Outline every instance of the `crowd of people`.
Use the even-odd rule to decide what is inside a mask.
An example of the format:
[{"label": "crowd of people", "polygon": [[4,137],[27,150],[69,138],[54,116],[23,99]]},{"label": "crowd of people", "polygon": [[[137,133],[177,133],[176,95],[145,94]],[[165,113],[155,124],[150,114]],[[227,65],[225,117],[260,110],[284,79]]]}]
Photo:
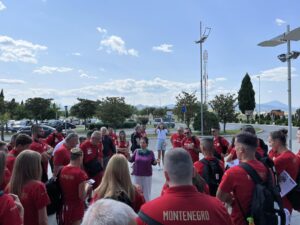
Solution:
[{"label": "crowd of people", "polygon": [[[211,129],[212,137],[197,138],[190,128],[179,127],[176,133],[170,134],[167,128],[161,123],[155,130],[156,138],[157,159],[153,150],[148,148],[149,142],[145,127],[138,125],[130,136],[130,143],[123,129],[117,136],[112,128],[103,127],[99,130],[89,131],[85,137],[81,137],[72,130],[63,135],[61,127],[45,139],[42,139],[42,129],[37,125],[32,125],[32,137],[25,134],[13,135],[9,144],[0,141],[0,225],[48,225],[49,205],[53,204],[48,188],[48,167],[52,170],[53,178],[59,186],[62,198],[59,209],[56,213],[59,225],[86,225],[173,224],[232,224],[236,225],[289,224],[290,218],[294,209],[298,210],[293,201],[297,196],[293,190],[283,194],[279,184],[282,175],[287,175],[295,181],[299,183],[300,153],[296,154],[286,147],[287,131],[283,129],[271,132],[269,136],[269,147],[257,136],[254,128],[248,125],[242,127],[240,132],[229,142],[219,134],[219,126]],[[158,165],[159,170],[163,170],[165,181],[162,185],[161,197],[151,200],[152,165]],[[171,145],[167,152],[166,135],[170,135]],[[296,133],[300,144],[300,127]],[[294,199],[290,199],[292,191]]]}]

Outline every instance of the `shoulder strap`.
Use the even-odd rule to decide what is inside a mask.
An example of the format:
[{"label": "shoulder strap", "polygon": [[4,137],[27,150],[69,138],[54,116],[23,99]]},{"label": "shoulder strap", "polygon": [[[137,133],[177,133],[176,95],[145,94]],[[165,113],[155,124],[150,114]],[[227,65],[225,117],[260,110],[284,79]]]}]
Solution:
[{"label": "shoulder strap", "polygon": [[138,215],[143,222],[144,222],[148,225],[164,225],[160,223],[159,222],[153,219],[141,211],[139,211]]},{"label": "shoulder strap", "polygon": [[209,165],[209,161],[206,159],[204,158],[200,160],[204,165]]},{"label": "shoulder strap", "polygon": [[245,170],[250,176],[256,185],[257,184],[262,184],[263,182],[261,178],[257,173],[255,169],[252,168],[249,164],[245,163],[240,163],[239,166]]}]

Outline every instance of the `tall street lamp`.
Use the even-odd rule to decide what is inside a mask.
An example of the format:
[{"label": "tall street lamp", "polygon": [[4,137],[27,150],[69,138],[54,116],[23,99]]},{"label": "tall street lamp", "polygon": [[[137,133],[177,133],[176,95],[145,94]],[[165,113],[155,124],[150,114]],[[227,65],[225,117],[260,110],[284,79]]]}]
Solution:
[{"label": "tall street lamp", "polygon": [[68,110],[68,106],[64,106],[65,108],[65,132],[67,129],[67,124]]},{"label": "tall street lamp", "polygon": [[259,120],[259,125],[260,123],[260,75],[257,76],[257,77],[259,80],[259,114],[258,112]]},{"label": "tall street lamp", "polygon": [[291,31],[290,32],[290,27],[291,26],[287,25],[287,31],[284,33],[276,37],[266,41],[264,41],[258,44],[259,46],[264,47],[274,47],[278,45],[286,43],[287,45],[287,52],[286,54],[282,54],[278,56],[279,60],[283,62],[287,62],[288,76],[288,129],[289,143],[289,147],[292,151],[292,120],[291,93],[291,59],[295,59],[299,56],[300,52],[290,51],[290,41],[296,41],[300,40],[300,27],[297,28]]},{"label": "tall street lamp", "polygon": [[201,134],[203,137],[203,81],[202,64],[203,57],[202,54],[202,45],[208,37],[210,33],[211,29],[212,28],[206,27],[203,33],[202,32],[202,24],[200,21],[200,39],[197,41],[195,41],[196,44],[200,44],[200,83],[201,101],[201,114],[200,118],[201,124]]}]

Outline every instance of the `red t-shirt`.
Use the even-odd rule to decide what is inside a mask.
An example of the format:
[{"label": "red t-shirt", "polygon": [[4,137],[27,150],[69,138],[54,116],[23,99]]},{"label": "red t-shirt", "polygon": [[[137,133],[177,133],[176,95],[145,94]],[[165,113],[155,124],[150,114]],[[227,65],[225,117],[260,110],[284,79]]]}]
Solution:
[{"label": "red t-shirt", "polygon": [[272,148],[269,152],[268,154],[269,158],[273,160],[273,161],[280,155],[276,152],[278,151],[276,151]]},{"label": "red t-shirt", "polygon": [[6,165],[10,172],[12,173],[15,160],[19,153],[20,152],[18,152],[14,149],[10,151],[7,156],[6,161]]},{"label": "red t-shirt", "polygon": [[3,225],[19,225],[23,224],[19,211],[12,197],[6,194],[2,194],[4,195],[0,196],[0,224]]},{"label": "red t-shirt", "polygon": [[182,141],[185,137],[185,135],[183,134],[174,133],[171,137],[170,141],[171,141],[173,148],[178,148],[182,147]]},{"label": "red t-shirt", "polygon": [[51,133],[46,139],[46,143],[52,147],[54,148],[57,144],[63,140],[64,140],[64,137],[62,133],[61,133],[53,132],[55,133]]},{"label": "red t-shirt", "polygon": [[45,186],[42,182],[38,181],[30,181],[22,188],[22,192],[20,200],[24,208],[24,225],[39,225],[39,220],[38,211],[42,209],[47,206],[50,202]]},{"label": "red t-shirt", "polygon": [[82,219],[82,218],[84,214],[84,201],[82,201],[79,197],[79,186],[80,184],[88,179],[88,178],[87,174],[80,168],[69,165],[64,167],[61,171],[60,178],[59,182],[61,187],[64,198],[64,204],[66,211],[63,212],[64,216],[64,221],[67,221],[67,224],[71,224],[75,221]]},{"label": "red t-shirt", "polygon": [[126,157],[129,155],[129,152],[126,154],[126,152],[118,151],[118,148],[124,149],[128,149],[129,150],[129,142],[125,140],[126,141],[123,141],[117,140],[117,145],[116,143],[117,149],[117,153],[122,154]]},{"label": "red t-shirt", "polygon": [[83,162],[86,163],[96,158],[98,158],[100,161],[103,157],[102,148],[102,143],[100,143],[97,145],[93,145],[90,140],[87,140],[81,144],[80,147],[83,152]]},{"label": "red t-shirt", "polygon": [[[203,177],[203,173],[205,165],[200,161],[202,160],[200,160],[194,163],[194,167],[199,175]],[[220,167],[223,169],[223,173],[224,171],[224,163],[220,160],[218,160],[219,162]],[[213,157],[205,157],[206,160],[211,161],[215,160],[217,158]]]},{"label": "red t-shirt", "polygon": [[55,150],[53,161],[54,166],[64,166],[69,164],[70,162],[70,149],[64,144],[62,144],[56,152]]},{"label": "red t-shirt", "polygon": [[5,168],[4,174],[4,178],[2,184],[0,186],[0,190],[5,190],[6,187],[9,182],[10,182],[11,176],[12,175],[8,168]]},{"label": "red t-shirt", "polygon": [[113,141],[113,142],[116,147],[118,138],[117,135],[115,133],[110,133],[109,136]]},{"label": "red t-shirt", "polygon": [[[166,225],[217,225],[215,224],[222,225],[231,225],[232,223],[229,216],[227,211],[221,202],[217,199],[208,195],[198,192],[194,186],[189,185],[187,186],[183,186],[171,187],[165,190],[164,195],[157,198],[151,201],[146,203],[142,206],[140,211],[160,223]],[[145,221],[144,223],[138,216],[137,221],[137,225],[146,225]]]},{"label": "red t-shirt", "polygon": [[216,139],[215,136],[213,141],[214,147],[217,153],[221,154],[219,155],[224,154],[223,151],[223,147],[227,146],[226,147],[228,153],[229,143],[225,138],[218,136]]},{"label": "red t-shirt", "polygon": [[189,137],[184,137],[182,141],[182,147],[186,150],[188,151],[191,156],[193,163],[197,161],[199,161],[199,152],[196,152],[195,149],[198,149],[199,151],[200,145],[200,140],[198,138],[194,137],[195,138]]},{"label": "red t-shirt", "polygon": [[[296,180],[297,174],[298,176],[299,166],[299,161],[297,156],[292,152],[288,150],[289,151],[285,151],[280,154],[275,158],[274,162],[277,174],[279,174],[280,175],[284,170],[290,175],[292,179]],[[286,208],[291,212],[293,207],[285,195],[283,198],[283,204],[284,208]]]},{"label": "red t-shirt", "polygon": [[[43,141],[45,140],[39,139],[37,142],[34,138],[30,146],[29,145],[29,149],[30,149],[37,152],[41,154],[47,151],[47,144]],[[43,170],[47,173],[48,169],[48,160],[42,162],[43,166]]]},{"label": "red t-shirt", "polygon": [[[232,220],[235,225],[244,225],[248,224],[244,221],[243,215],[238,205],[237,200],[238,200],[244,212],[246,213],[249,211],[252,198],[252,195],[255,185],[251,178],[246,171],[242,168],[238,166],[234,166],[227,170],[224,174],[221,182],[219,188],[222,192],[234,195],[234,200],[232,204],[232,212],[231,216]],[[257,160],[252,160],[247,162],[252,168],[256,170],[263,180],[266,180],[268,172],[268,170],[262,163]]]}]

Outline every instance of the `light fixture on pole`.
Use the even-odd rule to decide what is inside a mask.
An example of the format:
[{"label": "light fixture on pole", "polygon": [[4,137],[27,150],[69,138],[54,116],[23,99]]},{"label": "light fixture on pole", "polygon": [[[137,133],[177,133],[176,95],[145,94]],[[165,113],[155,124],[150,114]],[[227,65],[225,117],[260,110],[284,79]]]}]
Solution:
[{"label": "light fixture on pole", "polygon": [[202,64],[203,57],[202,54],[202,45],[208,37],[210,33],[211,29],[212,28],[206,27],[203,33],[202,32],[202,24],[200,21],[200,39],[197,41],[195,41],[196,44],[200,44],[200,83],[201,101],[201,112],[200,116],[201,126],[201,134],[203,137],[203,81]]},{"label": "light fixture on pole", "polygon": [[276,37],[266,41],[264,41],[258,44],[259,46],[264,47],[274,47],[278,45],[286,43],[287,45],[287,52],[288,53],[279,55],[278,57],[280,61],[285,62],[287,61],[288,77],[288,129],[289,143],[289,147],[292,151],[292,117],[291,96],[291,59],[295,59],[299,56],[300,52],[290,51],[290,42],[292,41],[296,41],[300,40],[300,27],[297,28],[291,31],[290,32],[290,27],[291,26],[287,25],[287,31],[284,33]]}]

